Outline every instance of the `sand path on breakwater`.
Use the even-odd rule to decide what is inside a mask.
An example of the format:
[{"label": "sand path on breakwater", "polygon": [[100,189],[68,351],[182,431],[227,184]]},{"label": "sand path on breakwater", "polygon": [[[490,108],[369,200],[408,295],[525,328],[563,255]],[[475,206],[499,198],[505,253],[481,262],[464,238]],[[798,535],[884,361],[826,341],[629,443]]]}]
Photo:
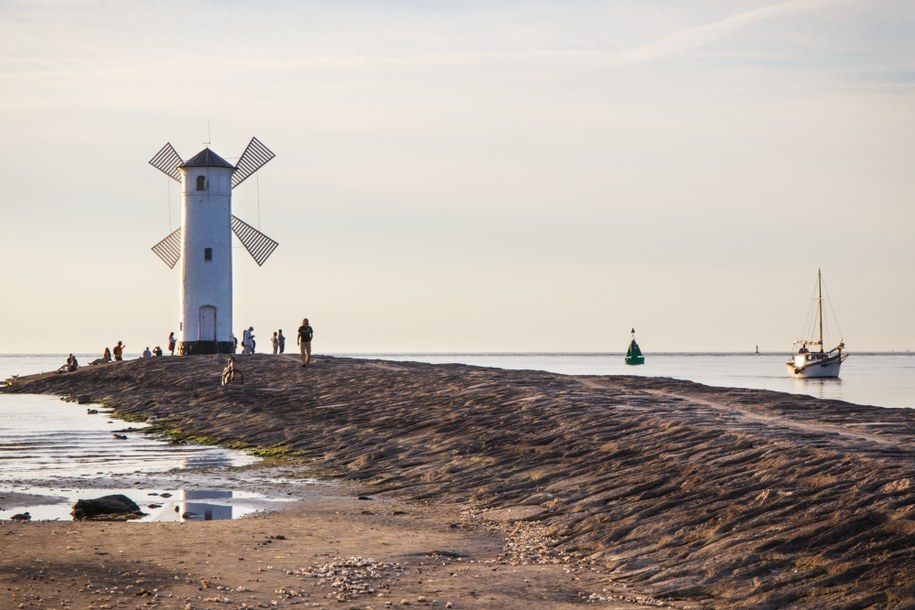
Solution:
[{"label": "sand path on breakwater", "polygon": [[[162,425],[219,442],[279,446],[299,455],[301,472],[344,481],[358,493],[402,504],[459,537],[484,565],[488,557],[497,569],[478,578],[504,578],[504,583],[482,584],[453,576],[452,607],[562,607],[612,597],[603,607],[656,603],[685,608],[914,608],[915,597],[915,410],[875,408],[766,391],[716,388],[663,378],[570,376],[541,372],[322,357],[306,370],[294,358],[260,355],[238,359],[247,383],[225,387],[218,386],[221,357],[165,358],[86,368],[75,373],[23,379],[9,391],[79,394],[113,405],[125,416],[156,416]],[[371,517],[379,529],[363,546],[406,543],[392,516],[354,503],[334,527]],[[443,588],[419,593],[425,604],[444,603]],[[258,519],[309,519],[307,505],[295,513]],[[240,521],[218,524],[230,541]],[[376,597],[351,607],[383,606]]]}]

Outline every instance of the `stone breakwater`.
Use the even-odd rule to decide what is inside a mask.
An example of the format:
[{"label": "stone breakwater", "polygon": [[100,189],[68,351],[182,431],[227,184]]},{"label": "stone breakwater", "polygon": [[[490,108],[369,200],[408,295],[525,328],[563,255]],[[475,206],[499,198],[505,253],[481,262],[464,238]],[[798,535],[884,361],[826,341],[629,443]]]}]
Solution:
[{"label": "stone breakwater", "polygon": [[517,527],[535,527],[543,533],[544,547],[531,561],[593,562],[631,590],[666,602],[715,608],[915,608],[915,409],[884,409],[765,391],[717,388],[665,378],[570,376],[541,372],[322,357],[306,370],[293,357],[257,356],[238,358],[245,384],[219,386],[222,358],[206,356],[141,360],[84,368],[73,373],[23,377],[4,391],[88,396],[127,417],[156,417],[159,426],[219,442],[282,448],[300,458],[301,467],[315,474],[358,482],[369,494],[391,493],[408,499],[462,503],[478,514],[509,514]]}]

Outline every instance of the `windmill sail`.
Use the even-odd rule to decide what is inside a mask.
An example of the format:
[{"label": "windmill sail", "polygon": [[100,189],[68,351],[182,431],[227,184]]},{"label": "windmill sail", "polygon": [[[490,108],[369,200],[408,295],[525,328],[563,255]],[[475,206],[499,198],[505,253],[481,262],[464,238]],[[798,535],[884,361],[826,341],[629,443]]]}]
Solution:
[{"label": "windmill sail", "polygon": [[271,160],[276,155],[259,141],[256,137],[253,137],[239,159],[234,173],[232,177],[232,187],[233,189],[253,174],[261,167]]},{"label": "windmill sail", "polygon": [[279,244],[256,229],[233,215],[231,219],[232,229],[235,234],[260,267],[263,264]]},{"label": "windmill sail", "polygon": [[180,258],[181,240],[181,229],[180,227],[152,247],[152,250],[172,269]]},{"label": "windmill sail", "polygon": [[178,167],[184,162],[169,142],[148,162],[152,165],[175,180],[180,182],[181,178]]}]

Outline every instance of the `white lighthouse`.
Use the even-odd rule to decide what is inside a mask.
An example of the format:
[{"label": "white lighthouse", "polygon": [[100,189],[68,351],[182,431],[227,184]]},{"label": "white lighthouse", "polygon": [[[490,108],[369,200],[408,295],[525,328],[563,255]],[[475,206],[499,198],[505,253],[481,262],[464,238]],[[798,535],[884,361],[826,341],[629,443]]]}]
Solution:
[{"label": "white lighthouse", "polygon": [[231,236],[233,231],[258,264],[262,265],[279,244],[231,214],[231,190],[273,158],[274,154],[253,137],[247,148],[234,166],[208,148],[186,161],[181,159],[169,142],[149,161],[152,165],[182,184],[182,203],[181,226],[153,247],[153,251],[171,268],[180,260],[179,310],[177,351],[180,355],[224,353],[234,353],[232,305],[232,271]]}]

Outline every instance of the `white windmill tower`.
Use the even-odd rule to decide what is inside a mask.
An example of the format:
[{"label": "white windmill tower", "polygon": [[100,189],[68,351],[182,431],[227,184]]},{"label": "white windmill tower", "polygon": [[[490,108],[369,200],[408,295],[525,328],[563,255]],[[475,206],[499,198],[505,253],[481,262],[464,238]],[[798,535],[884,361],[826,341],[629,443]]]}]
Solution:
[{"label": "white windmill tower", "polygon": [[178,353],[183,355],[196,354],[233,353],[235,348],[232,332],[232,277],[231,232],[235,234],[260,267],[279,244],[231,213],[231,191],[276,155],[253,137],[234,167],[207,147],[187,161],[182,160],[169,142],[148,163],[182,184],[182,205],[181,226],[151,248],[171,269],[180,260]]}]

